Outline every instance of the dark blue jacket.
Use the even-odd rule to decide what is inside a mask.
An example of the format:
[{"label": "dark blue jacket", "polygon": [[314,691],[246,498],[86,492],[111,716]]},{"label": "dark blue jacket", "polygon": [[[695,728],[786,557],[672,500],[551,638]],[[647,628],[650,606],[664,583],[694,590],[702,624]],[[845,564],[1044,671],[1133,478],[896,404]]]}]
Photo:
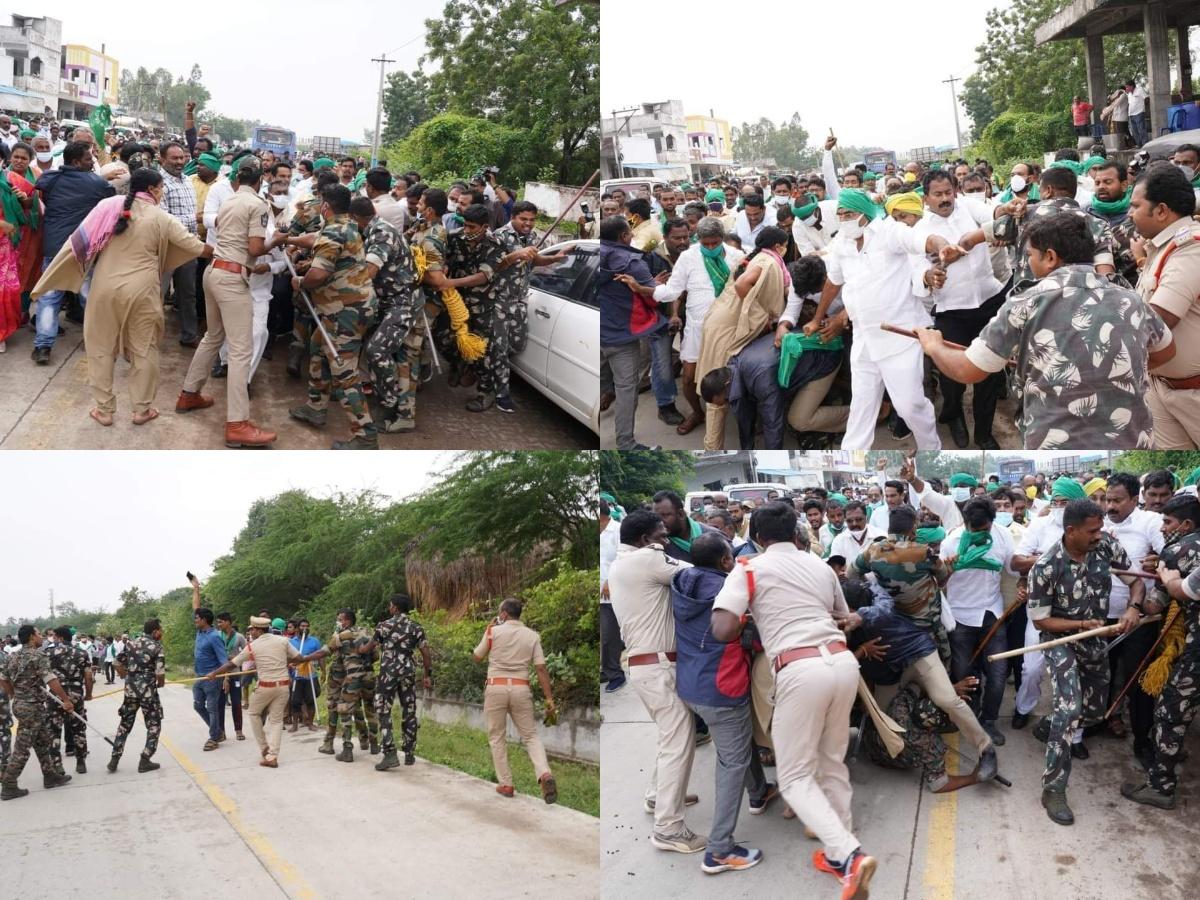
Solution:
[{"label": "dark blue jacket", "polygon": [[601,346],[623,345],[659,332],[668,325],[668,320],[661,313],[655,300],[636,296],[627,286],[613,279],[616,274],[631,274],[639,284],[649,286],[655,283],[643,253],[627,244],[601,239],[598,272],[598,297],[600,309]]},{"label": "dark blue jacket", "polygon": [[672,580],[671,593],[675,620],[677,653],[676,691],[684,702],[717,707],[735,707],[748,703],[750,690],[750,671],[748,655],[737,639],[727,644],[714,639],[710,628],[713,603],[725,580],[725,574],[713,569],[694,567],[677,572]]},{"label": "dark blue jacket", "polygon": [[857,636],[854,646],[876,637],[881,638],[881,643],[888,646],[884,660],[880,663],[872,663],[890,672],[895,678],[887,679],[880,671],[873,679],[878,683],[893,684],[908,665],[934,652],[936,645],[930,629],[921,627],[908,617],[895,613],[893,600],[889,597],[881,597],[876,594],[872,604],[860,607],[857,611],[863,620],[863,628],[853,634]]},{"label": "dark blue jacket", "polygon": [[46,258],[55,256],[67,239],[99,201],[115,195],[115,189],[99,175],[71,167],[45,172],[37,181],[35,187],[41,194],[45,207],[42,226],[43,236],[43,253]]}]

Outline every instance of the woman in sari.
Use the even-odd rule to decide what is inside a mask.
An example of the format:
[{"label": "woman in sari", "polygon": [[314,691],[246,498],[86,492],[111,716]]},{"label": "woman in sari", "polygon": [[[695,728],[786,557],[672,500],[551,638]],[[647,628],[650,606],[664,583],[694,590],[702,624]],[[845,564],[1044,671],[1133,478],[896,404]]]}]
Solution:
[{"label": "woman in sari", "polygon": [[6,351],[6,341],[20,326],[22,318],[21,285],[19,274],[18,254],[22,227],[25,221],[25,214],[20,197],[6,178],[0,178],[0,270],[0,352]]},{"label": "woman in sari", "polygon": [[162,176],[148,166],[132,173],[128,195],[108,198],[98,203],[69,238],[32,292],[35,298],[51,290],[78,290],[86,279],[92,280],[83,332],[88,362],[88,380],[96,405],[90,412],[91,418],[103,426],[112,426],[116,400],[112,390],[116,355],[123,355],[130,363],[128,382],[135,426],[145,424],[160,415],[152,405],[157,388],[159,372],[158,355],[164,320],[160,289],[162,274],[196,257],[210,257],[213,250],[189,232],[176,218],[158,207],[164,192]]},{"label": "woman in sari", "polygon": [[34,187],[38,174],[32,166],[35,153],[27,143],[18,143],[12,148],[9,167],[5,174],[10,185],[17,194],[25,213],[25,223],[21,228],[18,259],[20,285],[23,292],[21,309],[26,312],[29,304],[28,292],[40,277],[43,259],[41,223],[42,204],[39,196],[35,192]]},{"label": "woman in sari", "polygon": [[[745,260],[735,279],[730,279],[719,297],[713,302],[704,320],[699,358],[696,367],[696,383],[701,383],[710,372],[727,367],[731,359],[755,339],[772,328],[785,310],[790,280],[782,255],[788,249],[788,234],[778,227],[768,226],[760,231],[755,241],[756,249]],[[723,449],[725,418],[728,408],[724,391],[706,405],[705,451]]]}]

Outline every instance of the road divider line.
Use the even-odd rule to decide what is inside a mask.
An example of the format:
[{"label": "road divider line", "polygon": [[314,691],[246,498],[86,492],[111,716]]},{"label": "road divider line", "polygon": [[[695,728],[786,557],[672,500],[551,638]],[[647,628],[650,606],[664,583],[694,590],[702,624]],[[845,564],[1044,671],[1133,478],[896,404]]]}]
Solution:
[{"label": "road divider line", "polygon": [[165,735],[160,737],[160,742],[174,758],[241,838],[276,883],[290,896],[304,900],[316,900],[318,894],[306,881],[297,868],[283,858],[265,836],[245,823],[241,817],[237,803],[210,779],[206,773]]},{"label": "road divider line", "polygon": [[[923,882],[922,900],[955,900],[955,874],[957,801],[958,791],[945,794],[932,795],[933,801],[930,810]],[[953,752],[947,756],[947,770],[949,774],[958,774],[959,757]],[[944,736],[946,743],[954,751],[958,750],[959,736],[956,732]]]}]

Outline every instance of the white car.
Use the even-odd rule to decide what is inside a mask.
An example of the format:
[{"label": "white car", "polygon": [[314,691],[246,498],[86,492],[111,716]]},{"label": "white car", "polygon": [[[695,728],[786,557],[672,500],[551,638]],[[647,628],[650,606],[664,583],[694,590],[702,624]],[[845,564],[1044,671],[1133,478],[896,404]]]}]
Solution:
[{"label": "white car", "polygon": [[599,435],[599,400],[600,388],[598,287],[595,278],[599,263],[599,240],[573,240],[556,244],[543,251],[548,256],[562,251],[568,257],[556,265],[535,268],[531,275],[527,306],[528,337],[525,349],[510,358],[511,367],[528,383],[573,417]]}]

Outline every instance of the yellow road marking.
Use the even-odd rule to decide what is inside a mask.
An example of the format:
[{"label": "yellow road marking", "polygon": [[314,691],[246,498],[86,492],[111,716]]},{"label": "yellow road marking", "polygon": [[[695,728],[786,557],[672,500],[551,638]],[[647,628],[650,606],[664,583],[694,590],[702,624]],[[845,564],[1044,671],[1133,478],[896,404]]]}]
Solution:
[{"label": "yellow road marking", "polygon": [[[933,804],[930,812],[922,896],[923,900],[955,900],[955,877],[957,792],[933,795]],[[958,774],[958,756],[952,753],[947,758],[947,774]],[[953,733],[944,736],[948,746],[957,751],[959,734]]]},{"label": "yellow road marking", "polygon": [[246,824],[241,817],[236,802],[220,788],[172,741],[163,734],[159,741],[176,760],[245,842],[274,880],[291,896],[305,900],[315,900],[319,895],[305,880],[298,870],[281,856],[266,837]]}]

